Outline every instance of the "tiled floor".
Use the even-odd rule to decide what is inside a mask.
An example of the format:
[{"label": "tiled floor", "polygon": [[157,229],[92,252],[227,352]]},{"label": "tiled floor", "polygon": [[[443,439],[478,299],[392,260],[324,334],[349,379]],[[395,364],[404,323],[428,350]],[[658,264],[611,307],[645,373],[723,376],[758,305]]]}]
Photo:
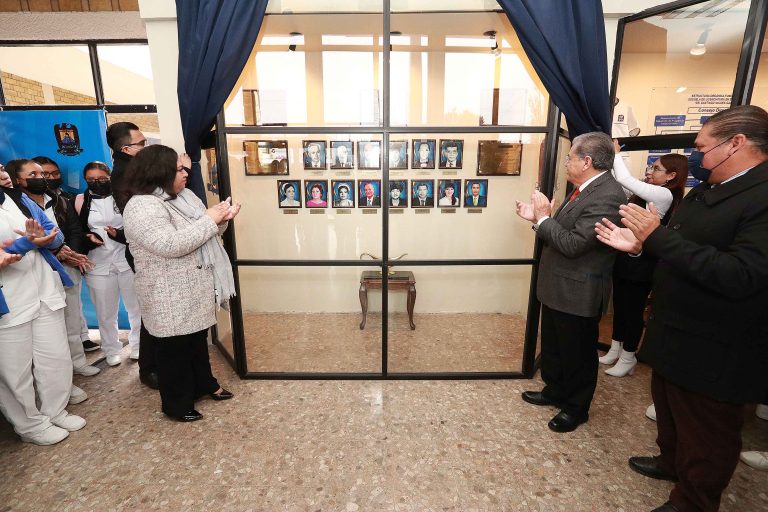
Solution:
[{"label": "tiled floor", "polygon": [[[8,425],[0,421],[0,511],[180,511],[462,511],[647,511],[664,502],[672,485],[633,474],[625,462],[630,455],[655,453],[655,424],[642,415],[649,401],[649,370],[643,367],[631,378],[615,379],[601,374],[590,422],[571,434],[554,434],[545,425],[555,410],[530,406],[519,399],[520,391],[540,388],[540,380],[472,381],[242,381],[232,372],[215,348],[211,359],[220,382],[236,394],[229,402],[201,401],[198,407],[206,419],[188,424],[170,422],[159,411],[159,396],[138,383],[136,363],[125,362],[114,369],[99,363],[103,371],[93,378],[76,377],[76,382],[90,394],[89,400],[68,410],[85,417],[89,424],[55,447],[39,447],[21,443]],[[768,475],[740,464],[724,497],[722,511],[749,512],[768,510]],[[745,448],[768,450],[768,423],[749,414],[744,434]]]}]

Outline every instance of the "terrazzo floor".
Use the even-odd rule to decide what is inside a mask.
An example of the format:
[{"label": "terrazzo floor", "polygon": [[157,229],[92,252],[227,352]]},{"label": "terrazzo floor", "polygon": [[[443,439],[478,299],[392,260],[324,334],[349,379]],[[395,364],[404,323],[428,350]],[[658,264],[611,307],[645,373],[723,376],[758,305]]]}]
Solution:
[{"label": "terrazzo floor", "polygon": [[[532,380],[436,381],[240,381],[215,347],[211,350],[212,365],[222,385],[236,394],[229,402],[200,401],[198,408],[206,418],[186,425],[169,421],[159,411],[159,395],[138,383],[137,364],[128,361],[113,369],[100,362],[100,375],[74,379],[91,397],[68,410],[89,420],[86,427],[56,446],[40,447],[21,443],[8,425],[0,419],[0,511],[329,511],[588,511],[622,512],[651,510],[665,501],[672,484],[641,477],[626,466],[629,455],[655,453],[655,424],[642,415],[649,402],[649,368],[641,366],[632,378],[616,379],[601,374],[590,421],[571,434],[555,434],[545,426],[556,410],[532,406],[521,401],[520,392],[541,387],[539,376]],[[724,512],[768,511],[768,474],[740,464],[721,504]],[[745,449],[768,449],[768,422],[755,418],[748,410],[744,438]]]}]

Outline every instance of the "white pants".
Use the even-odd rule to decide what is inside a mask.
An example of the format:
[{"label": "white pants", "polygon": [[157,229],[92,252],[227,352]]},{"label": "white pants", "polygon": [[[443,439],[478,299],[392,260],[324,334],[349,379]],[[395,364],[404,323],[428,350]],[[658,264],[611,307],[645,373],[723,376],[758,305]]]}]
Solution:
[{"label": "white pants", "polygon": [[112,266],[109,275],[98,275],[86,274],[86,282],[90,292],[90,296],[96,310],[101,338],[101,348],[107,356],[118,355],[123,347],[118,339],[118,312],[120,295],[121,295],[128,314],[130,324],[129,343],[132,348],[138,348],[141,322],[141,316],[134,286],[134,273],[130,270],[119,272]]},{"label": "white pants", "polygon": [[[89,334],[89,330],[88,326],[87,321],[83,312],[82,305],[82,301],[80,298],[81,306],[80,314],[81,324],[81,332],[80,336],[81,342],[89,341],[90,339]],[[82,281],[80,284],[80,288],[82,288]]]},{"label": "white pants", "polygon": [[[51,427],[50,419],[64,412],[70,396],[72,381],[72,364],[66,340],[66,332],[63,310],[52,311],[41,302],[39,314],[33,321],[0,330],[0,409],[18,435],[32,435]],[[39,398],[40,408],[36,406],[35,389]]]},{"label": "white pants", "polygon": [[67,273],[74,283],[74,285],[65,289],[66,299],[66,306],[64,310],[64,316],[67,336],[72,363],[74,368],[80,368],[87,365],[81,337],[82,333],[82,304],[81,300],[82,276],[79,269],[65,265],[64,267]]}]

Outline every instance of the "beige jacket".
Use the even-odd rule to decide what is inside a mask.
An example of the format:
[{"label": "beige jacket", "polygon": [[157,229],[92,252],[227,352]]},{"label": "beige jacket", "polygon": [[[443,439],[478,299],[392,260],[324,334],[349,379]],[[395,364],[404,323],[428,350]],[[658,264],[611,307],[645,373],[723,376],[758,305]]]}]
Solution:
[{"label": "beige jacket", "polygon": [[[213,270],[200,267],[196,257],[196,250],[213,236],[217,236],[226,229],[226,224],[219,226],[206,214],[196,221],[190,221],[173,209],[162,199],[152,195],[135,195],[128,201],[123,214],[125,232],[135,263],[135,286],[144,324],[149,333],[160,338],[188,334],[206,329],[215,323],[215,300]],[[204,205],[190,190],[186,189],[181,192],[204,211]]]}]

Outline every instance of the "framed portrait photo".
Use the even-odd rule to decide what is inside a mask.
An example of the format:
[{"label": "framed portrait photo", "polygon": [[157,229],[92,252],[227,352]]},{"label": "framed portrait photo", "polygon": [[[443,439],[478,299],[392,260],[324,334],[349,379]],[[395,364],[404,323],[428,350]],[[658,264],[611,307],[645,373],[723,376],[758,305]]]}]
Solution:
[{"label": "framed portrait photo", "polygon": [[487,207],[488,189],[488,179],[466,179],[464,185],[465,189],[464,202],[464,207],[471,208],[483,208]]},{"label": "framed portrait photo", "polygon": [[330,141],[331,155],[331,160],[330,169],[350,169],[354,168],[354,145],[352,141]]},{"label": "framed portrait photo", "polygon": [[352,180],[331,180],[332,200],[332,208],[355,208],[355,182]]},{"label": "framed portrait photo", "polygon": [[381,180],[358,180],[358,208],[381,208]]},{"label": "framed portrait photo", "polygon": [[357,143],[358,147],[358,169],[381,169],[381,141],[360,141]]},{"label": "framed portrait photo", "polygon": [[434,180],[411,180],[411,208],[430,208],[434,207]]},{"label": "framed portrait photo", "polygon": [[489,140],[485,141],[482,140],[478,142],[478,159],[477,176],[491,175],[498,176],[520,176],[521,172],[522,143],[507,143]]},{"label": "framed portrait photo", "polygon": [[301,208],[302,206],[301,181],[297,180],[277,180],[277,191],[279,208]]},{"label": "framed portrait photo", "polygon": [[328,180],[304,180],[304,184],[305,204],[307,208],[326,208],[328,205]]},{"label": "framed portrait photo", "polygon": [[409,195],[408,180],[390,180],[389,185],[389,189],[387,201],[388,201],[390,207],[397,208],[408,208],[409,204]]},{"label": "framed portrait photo", "polygon": [[463,147],[464,141],[457,139],[440,139],[439,168],[442,169],[448,169],[452,168],[461,169],[463,160]]},{"label": "framed portrait photo", "polygon": [[435,169],[435,139],[412,139],[412,148],[413,158],[411,168],[414,169]]},{"label": "framed portrait photo", "polygon": [[326,153],[326,141],[306,140],[302,142],[304,170],[324,170],[327,168]]},{"label": "framed portrait photo", "polygon": [[263,175],[289,175],[288,148],[288,144],[286,140],[256,141],[247,140],[243,142],[243,149],[245,153],[245,173],[250,176]]},{"label": "framed portrait photo", "polygon": [[441,208],[454,208],[461,207],[461,179],[440,179],[437,183],[437,193],[438,195],[437,206]]},{"label": "framed portrait photo", "polygon": [[389,169],[408,169],[408,142],[404,140],[389,141]]}]

